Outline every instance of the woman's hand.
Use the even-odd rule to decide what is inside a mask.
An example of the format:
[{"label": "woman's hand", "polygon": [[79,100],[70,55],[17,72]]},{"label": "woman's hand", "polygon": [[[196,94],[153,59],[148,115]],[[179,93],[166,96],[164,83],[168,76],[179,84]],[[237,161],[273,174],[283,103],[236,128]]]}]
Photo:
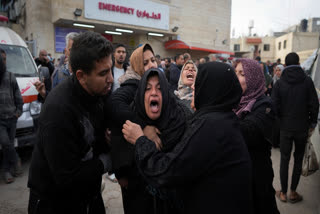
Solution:
[{"label": "woman's hand", "polygon": [[155,142],[157,149],[160,150],[162,149],[162,145],[161,140],[158,135],[159,133],[160,135],[160,132],[156,127],[152,126],[146,126],[143,130],[144,135],[149,139],[154,142]]},{"label": "woman's hand", "polygon": [[141,128],[138,124],[132,123],[131,121],[127,120],[125,124],[124,123],[122,131],[124,136],[125,140],[134,145],[139,137],[144,136],[144,134]]}]

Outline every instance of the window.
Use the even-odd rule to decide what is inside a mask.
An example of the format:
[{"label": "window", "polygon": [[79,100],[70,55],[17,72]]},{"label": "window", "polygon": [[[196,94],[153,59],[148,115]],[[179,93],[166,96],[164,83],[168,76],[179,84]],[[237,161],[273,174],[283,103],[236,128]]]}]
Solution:
[{"label": "window", "polygon": [[320,20],[317,20],[316,24],[319,25],[320,25]]},{"label": "window", "polygon": [[270,51],[270,44],[264,44],[264,46],[263,50],[266,51]]},{"label": "window", "polygon": [[278,50],[281,50],[281,42],[279,42],[278,45]]},{"label": "window", "polygon": [[240,44],[234,44],[234,51],[240,51]]},{"label": "window", "polygon": [[286,46],[287,40],[284,40],[283,47],[283,49],[286,49]]},{"label": "window", "polygon": [[1,48],[6,52],[7,58],[7,62],[6,68],[7,66],[7,71],[14,73],[16,77],[33,77],[37,72],[36,68],[33,63],[34,63],[32,58],[31,56],[25,47],[21,47],[12,45],[4,45],[0,44],[0,48]]}]

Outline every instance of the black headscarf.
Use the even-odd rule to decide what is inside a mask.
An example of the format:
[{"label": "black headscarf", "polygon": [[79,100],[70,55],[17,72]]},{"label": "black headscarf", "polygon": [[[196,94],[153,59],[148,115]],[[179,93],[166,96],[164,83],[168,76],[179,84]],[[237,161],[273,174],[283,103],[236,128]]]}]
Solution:
[{"label": "black headscarf", "polygon": [[236,75],[233,68],[227,64],[218,62],[210,62],[201,65],[198,72],[195,83],[195,106],[197,110],[196,113],[202,112],[213,111],[231,111],[238,105],[242,95],[242,90],[240,84]]},{"label": "black headscarf", "polygon": [[[178,143],[185,130],[186,124],[186,117],[182,106],[177,103],[176,98],[173,94],[169,92],[169,86],[166,78],[163,72],[156,68],[152,68],[143,74],[141,81],[140,80],[135,99],[135,109],[139,117],[144,121],[146,125],[152,125],[158,128],[161,133],[160,137],[162,142],[162,151],[168,151],[174,147],[176,143]],[[161,89],[162,97],[162,108],[160,116],[157,120],[152,120],[147,116],[144,103],[144,97],[148,79],[149,77],[154,75],[158,75]]]}]

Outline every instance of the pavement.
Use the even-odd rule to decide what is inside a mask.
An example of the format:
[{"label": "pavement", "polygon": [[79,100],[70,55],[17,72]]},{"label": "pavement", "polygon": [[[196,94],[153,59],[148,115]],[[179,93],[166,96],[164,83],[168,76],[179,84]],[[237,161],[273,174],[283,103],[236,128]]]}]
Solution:
[{"label": "pavement", "polygon": [[[15,182],[11,184],[5,184],[1,178],[0,181],[0,214],[27,214],[27,210],[29,193],[29,189],[27,188],[28,172],[31,156],[31,149],[21,152],[19,151],[23,163],[22,167],[24,172],[22,176],[17,178]],[[278,207],[281,214],[320,214],[320,173],[318,170],[317,172],[307,177],[302,176],[297,191],[304,196],[304,201],[294,204],[281,202],[277,200]],[[110,181],[103,175],[103,182],[104,188],[102,193],[107,214],[123,214],[121,191],[119,185]],[[275,176],[274,181],[274,186],[276,190],[280,189],[279,173],[280,155],[279,149],[273,149],[272,152],[273,167]],[[290,162],[290,175],[292,172],[293,157]],[[289,179],[289,185],[291,183]]]}]

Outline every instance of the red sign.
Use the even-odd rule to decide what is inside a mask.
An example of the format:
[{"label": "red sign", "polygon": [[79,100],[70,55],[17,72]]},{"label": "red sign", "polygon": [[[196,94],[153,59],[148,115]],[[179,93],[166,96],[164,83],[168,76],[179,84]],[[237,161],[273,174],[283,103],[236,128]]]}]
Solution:
[{"label": "red sign", "polygon": [[103,38],[104,37],[111,42],[113,41],[113,39],[112,35],[106,34],[102,34]]},{"label": "red sign", "polygon": [[[99,9],[102,10],[106,10],[121,13],[133,15],[135,10],[134,8],[131,8],[117,5],[100,2],[99,3]],[[155,12],[149,13],[145,10],[144,11],[140,10],[136,10],[136,16],[140,18],[155,19],[161,19],[161,13],[153,13]]]}]

